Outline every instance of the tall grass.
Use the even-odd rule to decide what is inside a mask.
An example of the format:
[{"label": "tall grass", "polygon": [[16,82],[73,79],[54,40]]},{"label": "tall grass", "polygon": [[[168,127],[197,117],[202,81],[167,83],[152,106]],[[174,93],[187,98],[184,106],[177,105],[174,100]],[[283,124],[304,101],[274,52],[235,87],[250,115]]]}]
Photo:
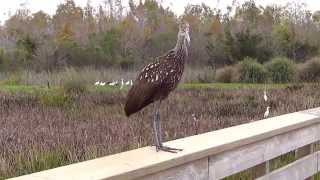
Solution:
[{"label": "tall grass", "polygon": [[[121,79],[128,80],[134,80],[140,69],[132,70],[123,70],[114,68],[108,69],[97,69],[89,67],[79,69],[75,68],[66,68],[59,71],[51,72],[44,72],[46,71],[38,72],[28,70],[24,70],[19,72],[13,73],[6,73],[0,72],[0,85],[22,85],[53,86],[62,86],[71,80],[78,79],[76,80],[81,80],[82,83],[89,85],[93,85],[94,82],[98,81],[109,82],[117,80],[120,81]],[[215,73],[212,68],[194,68],[186,67],[183,77],[183,82],[193,83],[194,82],[199,82],[203,83],[214,82]]]},{"label": "tall grass", "polygon": [[[89,91],[79,95],[60,93],[53,91],[49,91],[41,93],[36,91],[32,94],[17,93],[13,94],[0,92],[0,125],[0,179],[29,173],[120,152],[152,144],[151,120],[153,107],[149,107],[127,119],[123,112],[123,105],[125,101],[126,91]],[[161,118],[163,122],[163,134],[166,141],[206,132],[261,119],[265,110],[266,105],[263,100],[261,90],[253,89],[231,89],[227,90],[211,89],[181,88],[172,94],[168,100],[164,101],[161,111]],[[271,116],[273,116],[305,109],[320,106],[320,95],[319,86],[313,85],[306,85],[300,88],[269,89],[269,105],[272,109]],[[192,114],[198,118],[194,121]]]}]

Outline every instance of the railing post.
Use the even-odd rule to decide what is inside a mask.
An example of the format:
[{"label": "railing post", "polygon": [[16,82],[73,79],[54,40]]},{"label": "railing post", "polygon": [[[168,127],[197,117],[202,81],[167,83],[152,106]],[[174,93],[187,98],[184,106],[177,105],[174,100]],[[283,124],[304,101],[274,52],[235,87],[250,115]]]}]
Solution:
[{"label": "railing post", "polygon": [[[314,144],[311,144],[304,146],[296,150],[295,151],[295,159],[297,160],[314,152]],[[306,178],[305,180],[311,180],[314,178],[312,177],[308,177],[310,178]]]}]

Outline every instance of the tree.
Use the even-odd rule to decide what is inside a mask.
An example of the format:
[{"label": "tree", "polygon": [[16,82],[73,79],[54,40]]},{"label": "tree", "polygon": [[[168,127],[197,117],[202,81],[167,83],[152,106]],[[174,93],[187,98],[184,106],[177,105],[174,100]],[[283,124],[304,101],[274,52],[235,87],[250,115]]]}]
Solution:
[{"label": "tree", "polygon": [[320,23],[320,10],[316,11],[315,11],[312,16],[313,21],[317,23]]}]

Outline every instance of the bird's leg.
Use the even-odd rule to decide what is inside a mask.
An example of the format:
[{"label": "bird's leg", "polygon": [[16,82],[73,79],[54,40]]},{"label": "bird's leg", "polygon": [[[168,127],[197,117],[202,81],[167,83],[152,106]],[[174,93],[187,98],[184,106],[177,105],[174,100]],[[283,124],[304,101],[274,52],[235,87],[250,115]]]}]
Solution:
[{"label": "bird's leg", "polygon": [[156,110],[155,116],[156,118],[156,124],[157,138],[158,138],[157,142],[159,142],[159,147],[157,147],[157,150],[160,150],[173,153],[177,153],[177,151],[182,151],[182,149],[173,148],[165,146],[162,143],[162,134],[160,118],[160,111],[159,113],[160,107],[161,101],[160,101],[157,109]]},{"label": "bird's leg", "polygon": [[155,114],[156,118],[156,126],[157,124],[156,128],[157,126],[158,136],[158,140],[160,144],[161,145],[163,141],[162,135],[162,131],[160,119],[160,113],[158,108],[156,111],[156,116]]},{"label": "bird's leg", "polygon": [[157,115],[155,112],[152,123],[154,136],[154,142],[157,150],[158,152],[158,149],[160,146],[158,135],[157,126],[157,121],[156,123],[157,119],[156,121],[157,117]]}]

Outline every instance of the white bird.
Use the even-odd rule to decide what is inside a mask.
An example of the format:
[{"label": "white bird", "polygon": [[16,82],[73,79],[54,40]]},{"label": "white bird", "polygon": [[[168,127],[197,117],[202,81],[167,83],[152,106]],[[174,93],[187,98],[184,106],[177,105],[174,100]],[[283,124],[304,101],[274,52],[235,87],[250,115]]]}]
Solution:
[{"label": "white bird", "polygon": [[126,82],[125,85],[129,86],[131,81],[130,80]]},{"label": "white bird", "polygon": [[100,82],[98,81],[93,84],[96,86],[100,85]]},{"label": "white bird", "polygon": [[114,86],[118,84],[118,81],[114,81],[108,84],[111,86]]},{"label": "white bird", "polygon": [[267,118],[269,115],[269,111],[270,107],[268,105],[266,112],[264,114],[264,118]]},{"label": "white bird", "polygon": [[198,120],[195,114],[192,114],[193,119],[196,123]]},{"label": "white bird", "polygon": [[266,103],[268,99],[266,90],[264,90],[264,99]]},{"label": "white bird", "polygon": [[122,89],[124,85],[124,79],[122,77],[121,81],[121,85],[120,89]]},{"label": "white bird", "polygon": [[104,82],[100,82],[100,86],[105,86],[107,84]]}]

